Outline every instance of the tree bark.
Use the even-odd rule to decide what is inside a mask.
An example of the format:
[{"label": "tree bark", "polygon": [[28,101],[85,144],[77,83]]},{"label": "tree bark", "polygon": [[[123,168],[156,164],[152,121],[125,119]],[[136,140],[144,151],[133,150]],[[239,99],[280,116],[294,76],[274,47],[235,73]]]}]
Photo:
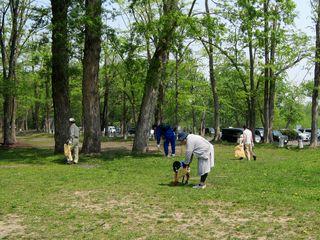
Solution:
[{"label": "tree bark", "polygon": [[169,54],[167,51],[164,55],[163,53],[162,60],[161,58],[162,64],[161,79],[159,85],[159,91],[158,95],[157,104],[155,112],[155,123],[158,124],[162,123],[164,119],[163,118],[163,106],[165,99],[165,82],[167,74],[166,73],[167,65],[169,58]]},{"label": "tree bark", "polygon": [[250,71],[249,75],[250,85],[250,93],[249,99],[250,97],[249,116],[249,122],[248,126],[251,131],[254,132],[255,128],[255,119],[256,115],[255,111],[256,97],[255,85],[254,80],[254,61],[253,46],[252,33],[252,29],[249,29],[248,31],[249,43],[249,57],[250,67],[249,71]]},{"label": "tree bark", "polygon": [[[15,120],[16,103],[15,94],[15,87],[16,83],[15,74],[18,40],[18,28],[19,8],[20,6],[18,1],[11,1],[6,5],[4,5],[4,8],[1,13],[2,13],[0,27],[0,41],[1,55],[3,76],[3,99],[4,97],[3,106],[3,145],[10,145],[16,143]],[[6,14],[10,11],[11,26],[9,44],[8,43],[9,49],[6,48],[5,37],[4,38],[5,31],[4,33]]]},{"label": "tree bark", "polygon": [[269,88],[270,76],[269,71],[270,69],[269,62],[270,64],[269,57],[270,52],[269,47],[269,31],[270,33],[269,26],[269,20],[268,16],[269,12],[269,0],[265,0],[264,5],[264,35],[265,33],[264,40],[264,58],[265,62],[264,71],[264,109],[263,113],[264,119],[264,141],[265,143],[269,143],[269,132],[270,128],[269,121]]},{"label": "tree bark", "polygon": [[161,77],[162,61],[163,56],[166,52],[172,39],[172,38],[176,25],[177,18],[170,16],[177,8],[177,0],[163,0],[163,9],[165,20],[164,27],[160,33],[159,40],[156,46],[155,52],[151,60],[147,73],[144,93],[143,97],[139,116],[132,151],[135,153],[141,153],[146,152],[148,143],[150,129],[154,115],[155,105],[157,101],[158,91],[160,81]]},{"label": "tree bark", "polygon": [[101,134],[99,98],[99,81],[98,77],[99,71],[99,63],[101,47],[101,30],[102,26],[101,17],[101,0],[86,0],[85,7],[86,5],[86,16],[87,20],[85,26],[85,45],[84,49],[83,72],[82,92],[83,96],[83,105],[84,139],[82,148],[82,152],[87,154],[92,153],[100,153],[101,149]]},{"label": "tree bark", "polygon": [[105,137],[108,133],[108,129],[109,115],[109,97],[110,85],[110,81],[108,73],[107,64],[107,53],[105,53],[104,66],[105,74],[104,78],[105,82],[104,89],[104,95],[103,108],[101,120],[101,130],[105,130]]},{"label": "tree bark", "polygon": [[316,10],[316,42],[315,59],[314,80],[314,85],[312,97],[312,110],[311,131],[311,135],[310,146],[312,147],[316,147],[317,145],[317,131],[318,125],[317,127],[318,113],[318,98],[319,92],[320,72],[320,64],[319,60],[320,56],[320,2],[319,0],[317,1]]},{"label": "tree bark", "polygon": [[50,119],[50,87],[50,80],[47,76],[49,75],[46,75],[45,88],[45,94],[46,98],[45,103],[45,132],[49,133],[51,132]]},{"label": "tree bark", "polygon": [[[219,100],[217,88],[217,83],[214,70],[213,61],[213,40],[211,35],[209,31],[208,32],[208,41],[209,45],[207,48],[206,47],[209,60],[209,76],[210,80],[211,88],[214,104],[214,124],[215,134],[214,141],[218,141],[220,138],[220,127]],[[208,0],[205,0],[206,16],[210,17],[209,7],[208,2]]]},{"label": "tree bark", "polygon": [[67,12],[70,3],[69,0],[51,0],[52,12],[52,93],[54,113],[54,123],[55,135],[54,133],[55,144],[54,153],[63,153],[63,146],[69,135],[69,127],[68,120],[70,117],[69,83],[68,68],[69,61],[68,44]]}]

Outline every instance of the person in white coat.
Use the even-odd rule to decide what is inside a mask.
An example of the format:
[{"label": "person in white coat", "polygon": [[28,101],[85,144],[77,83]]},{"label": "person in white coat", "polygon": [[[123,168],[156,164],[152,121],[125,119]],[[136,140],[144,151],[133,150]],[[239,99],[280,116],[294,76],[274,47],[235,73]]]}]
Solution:
[{"label": "person in white coat", "polygon": [[214,148],[211,143],[201,136],[193,134],[188,134],[184,132],[178,133],[178,139],[182,144],[186,144],[186,154],[185,165],[189,165],[192,161],[193,154],[197,157],[198,161],[198,174],[200,177],[200,183],[192,187],[202,189],[206,187],[205,181],[206,181],[208,174],[214,166]]},{"label": "person in white coat", "polygon": [[255,161],[256,159],[256,155],[253,151],[254,144],[253,135],[250,129],[249,130],[245,124],[243,127],[244,131],[243,132],[243,140],[244,148],[246,157],[250,162],[251,156],[252,156]]}]

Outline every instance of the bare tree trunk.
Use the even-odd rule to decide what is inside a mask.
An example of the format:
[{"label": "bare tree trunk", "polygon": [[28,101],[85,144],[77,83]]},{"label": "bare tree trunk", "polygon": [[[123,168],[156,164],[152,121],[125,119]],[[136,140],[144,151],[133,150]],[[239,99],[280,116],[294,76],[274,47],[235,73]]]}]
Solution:
[{"label": "bare tree trunk", "polygon": [[[212,35],[211,37],[209,30],[208,32],[208,41],[209,45],[207,49],[207,53],[209,58],[209,74],[211,86],[211,89],[214,102],[214,124],[215,134],[214,141],[218,141],[220,138],[220,123],[219,104],[219,100],[217,88],[217,84],[214,70],[213,61],[213,42]],[[209,9],[208,0],[205,0],[206,16],[210,17]]]},{"label": "bare tree trunk", "polygon": [[[268,134],[269,132],[269,142],[273,142],[273,135],[272,135],[274,116],[275,94],[276,85],[276,81],[273,69],[271,67],[269,70],[270,87],[269,94],[269,129]],[[275,63],[276,39],[276,20],[274,19],[272,24],[271,43],[270,62],[270,63],[273,67]]]},{"label": "bare tree trunk", "polygon": [[83,66],[83,74],[82,91],[83,95],[84,139],[82,149],[82,153],[100,153],[101,149],[101,134],[99,94],[99,80],[98,76],[99,72],[99,63],[101,47],[101,30],[102,26],[101,19],[101,0],[86,0],[86,13],[87,21],[85,25],[85,42]]},{"label": "bare tree trunk", "polygon": [[122,134],[124,138],[126,138],[126,134],[127,124],[126,126],[127,118],[127,99],[125,91],[126,91],[127,83],[126,84],[127,80],[128,79],[124,79],[124,83],[122,97],[122,117],[121,124]]},{"label": "bare tree trunk", "polygon": [[33,125],[35,130],[38,131],[39,131],[40,127],[39,125],[40,121],[40,115],[39,117],[40,111],[40,103],[38,98],[40,94],[39,85],[36,81],[34,84],[34,94],[35,100],[33,116]]},{"label": "bare tree trunk", "polygon": [[163,56],[166,52],[172,39],[173,34],[176,26],[176,18],[172,17],[171,14],[174,13],[177,8],[177,0],[163,0],[163,10],[165,18],[164,27],[161,32],[155,51],[150,63],[145,83],[145,88],[140,111],[137,127],[132,150],[135,153],[139,153],[146,152],[147,147],[149,138],[148,138],[152,120],[153,120],[154,116],[155,105],[157,101],[158,94],[158,90],[161,77],[162,61]]},{"label": "bare tree trunk", "polygon": [[318,125],[317,127],[318,113],[318,98],[319,92],[320,72],[320,65],[319,61],[320,55],[320,2],[319,0],[317,1],[316,10],[316,43],[315,60],[314,81],[314,85],[312,97],[312,111],[311,132],[311,137],[310,146],[312,147],[316,147],[317,145],[317,131]]},{"label": "bare tree trunk", "polygon": [[[4,100],[3,105],[3,145],[10,145],[16,143],[15,126],[15,78],[16,56],[16,50],[18,43],[18,28],[19,6],[19,1],[10,1],[7,5],[3,4],[3,8],[1,13],[0,34],[0,42],[1,54],[3,77],[3,82],[6,84],[3,84],[3,96]],[[11,14],[11,25],[9,44],[8,43],[9,49],[6,49],[5,38],[4,36],[5,32],[5,16],[9,10]]]},{"label": "bare tree trunk", "polygon": [[101,120],[101,130],[105,129],[105,135],[109,134],[108,133],[109,112],[109,97],[110,85],[110,81],[107,69],[107,53],[105,52],[104,66],[105,74],[104,78],[105,82],[104,89],[104,95],[103,108]]},{"label": "bare tree trunk", "polygon": [[250,74],[250,99],[249,118],[249,122],[248,126],[251,131],[254,132],[255,128],[255,119],[256,115],[255,110],[255,106],[256,102],[254,76],[254,57],[253,50],[252,33],[252,29],[250,29],[249,32],[249,48]]},{"label": "bare tree trunk", "polygon": [[264,73],[264,110],[263,114],[264,118],[264,140],[265,144],[270,142],[269,135],[270,128],[269,121],[269,86],[270,78],[269,69],[270,71],[269,62],[269,30],[269,21],[268,17],[269,11],[269,0],[265,0],[264,5],[264,35],[265,33],[264,40],[264,56],[265,60]]},{"label": "bare tree trunk", "polygon": [[70,116],[69,83],[68,70],[69,59],[68,46],[67,12],[70,3],[69,0],[51,0],[52,12],[52,93],[54,112],[54,124],[55,132],[54,136],[55,142],[55,146],[54,153],[63,153],[63,145],[69,136],[69,127],[68,120]]},{"label": "bare tree trunk", "polygon": [[200,135],[203,136],[205,135],[205,130],[206,126],[205,121],[206,117],[206,113],[207,112],[203,111],[201,122],[200,131]]},{"label": "bare tree trunk", "polygon": [[196,133],[196,129],[195,131],[196,127],[196,116],[194,107],[192,105],[192,133]]},{"label": "bare tree trunk", "polygon": [[174,118],[174,122],[175,126],[178,126],[178,118],[179,102],[178,103],[179,91],[178,85],[179,79],[179,53],[180,49],[179,47],[177,54],[176,52],[175,67],[175,107]]},{"label": "bare tree trunk", "polygon": [[48,133],[50,133],[50,101],[49,103],[50,95],[50,87],[49,85],[50,79],[46,79],[45,86],[45,94],[46,98],[45,103],[45,131]]},{"label": "bare tree trunk", "polygon": [[165,85],[166,75],[167,63],[169,59],[169,55],[168,52],[166,52],[161,59],[163,68],[162,67],[161,76],[161,80],[159,84],[159,90],[157,104],[155,114],[155,123],[158,124],[162,123],[164,119],[163,118],[163,106],[165,99]]}]

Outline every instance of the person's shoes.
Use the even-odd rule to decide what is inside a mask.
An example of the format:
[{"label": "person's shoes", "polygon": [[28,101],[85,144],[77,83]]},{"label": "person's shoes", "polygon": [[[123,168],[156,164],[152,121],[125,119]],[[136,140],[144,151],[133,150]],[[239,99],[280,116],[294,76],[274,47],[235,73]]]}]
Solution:
[{"label": "person's shoes", "polygon": [[171,154],[172,157],[175,157],[175,154]]},{"label": "person's shoes", "polygon": [[195,189],[202,189],[206,188],[206,185],[204,184],[205,185],[199,184],[195,185],[192,187]]},{"label": "person's shoes", "polygon": [[255,161],[257,157],[255,156],[253,156],[253,158]]}]

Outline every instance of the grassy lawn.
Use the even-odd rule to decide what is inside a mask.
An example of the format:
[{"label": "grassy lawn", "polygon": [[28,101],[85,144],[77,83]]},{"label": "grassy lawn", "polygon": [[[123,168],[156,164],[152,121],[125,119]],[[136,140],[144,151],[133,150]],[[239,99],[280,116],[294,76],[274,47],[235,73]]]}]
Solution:
[{"label": "grassy lawn", "polygon": [[[271,146],[257,146],[256,151],[258,157],[257,161],[241,161],[233,159],[233,146],[217,144],[215,148],[216,166],[209,175],[206,189],[192,189],[192,184],[197,184],[199,179],[196,175],[196,161],[191,166],[191,176],[190,185],[173,187],[169,184],[173,178],[171,167],[173,159],[162,157],[159,153],[133,157],[128,150],[108,150],[98,157],[80,157],[80,165],[68,165],[64,164],[62,155],[52,155],[52,150],[47,148],[23,148],[0,150],[0,239],[259,239],[320,239],[320,150],[302,149],[281,149]],[[178,156],[174,159],[183,160],[183,156]]]}]

